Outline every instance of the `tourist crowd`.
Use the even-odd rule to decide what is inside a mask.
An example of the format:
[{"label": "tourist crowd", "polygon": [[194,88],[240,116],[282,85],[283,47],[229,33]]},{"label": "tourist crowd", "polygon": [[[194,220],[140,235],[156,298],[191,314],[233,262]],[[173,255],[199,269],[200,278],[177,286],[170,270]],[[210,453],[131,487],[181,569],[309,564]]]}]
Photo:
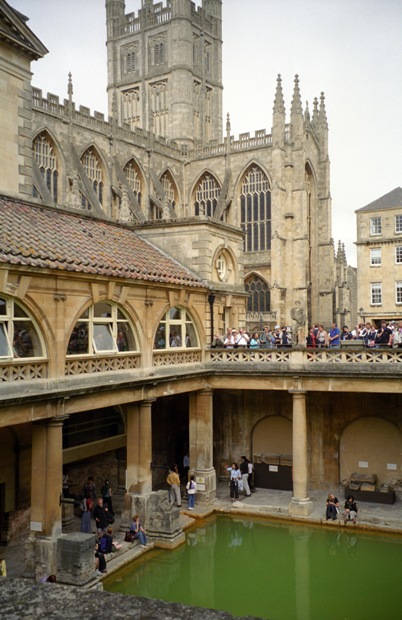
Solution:
[{"label": "tourist crowd", "polygon": [[[330,329],[326,330],[323,324],[314,324],[309,328],[306,340],[306,348],[329,348],[340,347],[342,341],[355,341],[356,346],[377,347],[386,346],[396,348],[402,348],[402,321],[382,321],[379,327],[369,322],[357,324],[353,330],[346,325],[341,329],[334,322]],[[266,326],[260,331],[248,332],[242,328],[227,328],[225,337],[216,332],[210,348],[236,348],[240,347],[254,349],[289,348],[294,342],[291,328],[277,325],[273,330]]]}]

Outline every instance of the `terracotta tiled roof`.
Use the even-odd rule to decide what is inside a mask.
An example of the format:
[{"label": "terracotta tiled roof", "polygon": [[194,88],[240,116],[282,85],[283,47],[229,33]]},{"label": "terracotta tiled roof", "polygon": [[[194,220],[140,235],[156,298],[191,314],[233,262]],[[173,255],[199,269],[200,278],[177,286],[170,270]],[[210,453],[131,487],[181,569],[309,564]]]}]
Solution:
[{"label": "terracotta tiled roof", "polygon": [[395,189],[369,204],[357,210],[356,212],[373,211],[378,211],[378,210],[402,207],[402,188],[398,187]]},{"label": "terracotta tiled roof", "polygon": [[201,287],[206,285],[198,276],[126,227],[93,218],[68,213],[54,209],[32,205],[0,197],[0,263],[7,263],[75,272],[171,284],[183,286]]}]

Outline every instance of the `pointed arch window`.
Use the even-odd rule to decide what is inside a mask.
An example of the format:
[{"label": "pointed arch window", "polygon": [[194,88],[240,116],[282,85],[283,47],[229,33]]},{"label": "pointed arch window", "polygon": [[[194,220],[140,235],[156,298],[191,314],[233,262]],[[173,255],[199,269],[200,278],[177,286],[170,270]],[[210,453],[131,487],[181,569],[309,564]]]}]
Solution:
[{"label": "pointed arch window", "polygon": [[[104,186],[102,166],[100,158],[94,148],[90,148],[82,155],[81,162],[84,168],[86,174],[92,185],[94,191],[101,205],[103,204],[103,188]],[[90,205],[87,199],[82,194],[82,204],[83,208],[90,210]]]},{"label": "pointed arch window", "polygon": [[34,320],[26,310],[13,299],[0,296],[0,361],[11,358],[39,358],[44,357],[44,346],[39,329]]},{"label": "pointed arch window", "polygon": [[127,179],[129,186],[136,197],[141,206],[142,188],[142,176],[138,166],[134,160],[130,160],[124,168],[124,173]]},{"label": "pointed arch window", "polygon": [[240,194],[241,216],[241,226],[245,233],[245,251],[249,252],[256,251],[270,250],[271,246],[271,195],[268,178],[258,166],[253,165],[245,173],[241,186]]},{"label": "pointed arch window", "polygon": [[[170,207],[174,210],[176,205],[177,199],[177,188],[175,183],[169,171],[166,171],[160,178],[160,182],[164,191],[164,199],[157,194],[159,199],[164,202]],[[163,211],[158,205],[153,204],[152,218],[154,220],[160,219],[164,218]]]},{"label": "pointed arch window", "polygon": [[[42,132],[33,140],[33,150],[35,161],[44,179],[46,185],[55,203],[57,203],[58,197],[58,175],[57,162],[54,145],[50,139],[46,132]],[[37,191],[34,187],[34,195],[37,195]]]},{"label": "pointed arch window", "polygon": [[125,51],[125,72],[128,73],[135,73],[137,66],[136,68],[137,62],[137,53],[135,49],[129,49]]},{"label": "pointed arch window", "polygon": [[256,275],[254,275],[245,280],[245,289],[248,294],[247,307],[247,312],[252,313],[258,313],[258,314],[270,312],[270,290],[267,283],[263,279]]},{"label": "pointed arch window", "polygon": [[216,209],[220,194],[221,189],[216,179],[211,174],[207,173],[202,176],[195,189],[195,193],[194,210],[195,216],[205,216],[212,217]]},{"label": "pointed arch window", "polygon": [[168,349],[173,348],[195,348],[199,347],[199,340],[196,328],[190,315],[184,308],[176,307],[171,307],[161,320],[157,329],[154,341],[154,350]]},{"label": "pointed arch window", "polygon": [[155,43],[153,47],[153,65],[155,66],[159,66],[164,64],[165,62],[165,42],[163,41],[158,41],[160,42]]},{"label": "pointed arch window", "polygon": [[85,310],[76,324],[73,329],[68,344],[67,351],[67,355],[86,355],[119,353],[136,351],[138,350],[133,327],[121,308],[114,302],[103,301],[97,303]]}]

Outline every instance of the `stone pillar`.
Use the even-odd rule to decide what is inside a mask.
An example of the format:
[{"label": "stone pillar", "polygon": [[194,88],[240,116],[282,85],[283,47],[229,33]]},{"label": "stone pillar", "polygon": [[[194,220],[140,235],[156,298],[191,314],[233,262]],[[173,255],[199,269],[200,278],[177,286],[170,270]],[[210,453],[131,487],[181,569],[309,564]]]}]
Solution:
[{"label": "stone pillar", "polygon": [[43,423],[33,424],[32,443],[32,470],[31,493],[31,531],[41,533],[41,535],[54,538],[61,534],[61,521],[62,459],[62,436],[63,418],[53,418]]},{"label": "stone pillar", "polygon": [[44,574],[51,574],[56,572],[57,564],[57,538],[62,532],[62,517],[61,502],[62,480],[62,429],[65,416],[61,416],[38,423],[33,424],[32,439],[31,519],[30,524],[31,534],[26,545],[26,568],[35,575],[36,579],[40,579]]},{"label": "stone pillar", "polygon": [[215,498],[216,494],[216,474],[213,464],[213,396],[211,389],[205,389],[206,390],[190,395],[189,412],[189,421],[190,469],[196,477],[197,485],[197,500],[207,502]]},{"label": "stone pillar", "polygon": [[297,516],[307,516],[312,512],[313,506],[311,501],[308,496],[308,464],[307,441],[306,393],[304,391],[295,389],[296,390],[289,390],[293,398],[293,496],[289,508],[289,514]]},{"label": "stone pillar", "polygon": [[152,454],[152,403],[154,400],[150,399],[137,404],[129,405],[127,413],[127,491],[131,493],[135,492],[144,494],[152,492],[152,472],[151,468]]}]

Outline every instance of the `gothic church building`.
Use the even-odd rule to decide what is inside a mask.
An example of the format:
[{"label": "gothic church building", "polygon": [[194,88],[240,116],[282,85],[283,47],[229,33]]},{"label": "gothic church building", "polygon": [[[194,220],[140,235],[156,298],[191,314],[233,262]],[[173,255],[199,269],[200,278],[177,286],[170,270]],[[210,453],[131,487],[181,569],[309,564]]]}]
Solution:
[{"label": "gothic church building", "polygon": [[[235,326],[251,330],[274,324],[292,326],[291,310],[297,305],[304,310],[305,330],[310,323],[350,322],[352,311],[346,257],[342,246],[335,252],[332,238],[328,124],[323,93],[303,109],[297,75],[287,119],[280,75],[273,87],[272,128],[233,137],[229,117],[222,119],[222,0],[203,0],[201,7],[188,0],[142,1],[138,12],[126,13],[125,0],[106,0],[108,117],[75,103],[71,75],[65,100],[32,85],[32,65],[49,51],[29,28],[27,18],[0,0],[0,227],[0,534],[7,543],[23,524],[29,532],[27,569],[38,577],[56,572],[58,540],[62,531],[60,499],[63,469],[67,468],[75,492],[87,475],[94,475],[98,484],[108,476],[115,493],[115,506],[150,496],[165,483],[165,468],[189,452],[191,468],[199,481],[199,501],[211,501],[226,463],[248,453],[256,464],[262,454],[281,453],[290,490],[293,484],[292,514],[309,514],[308,487],[335,486],[357,467],[356,443],[353,431],[341,451],[342,432],[367,411],[373,416],[385,408],[376,401],[376,381],[361,386],[362,373],[344,380],[341,364],[333,364],[326,351],[274,350],[215,351],[209,347],[214,334]],[[378,420],[374,435],[363,419],[359,432],[370,439],[359,443],[376,453],[376,437],[397,436],[399,377],[391,376],[387,384],[394,407],[388,407],[389,421]],[[399,438],[391,454],[377,454],[376,471],[381,481],[387,480],[386,461],[400,465]]]}]

